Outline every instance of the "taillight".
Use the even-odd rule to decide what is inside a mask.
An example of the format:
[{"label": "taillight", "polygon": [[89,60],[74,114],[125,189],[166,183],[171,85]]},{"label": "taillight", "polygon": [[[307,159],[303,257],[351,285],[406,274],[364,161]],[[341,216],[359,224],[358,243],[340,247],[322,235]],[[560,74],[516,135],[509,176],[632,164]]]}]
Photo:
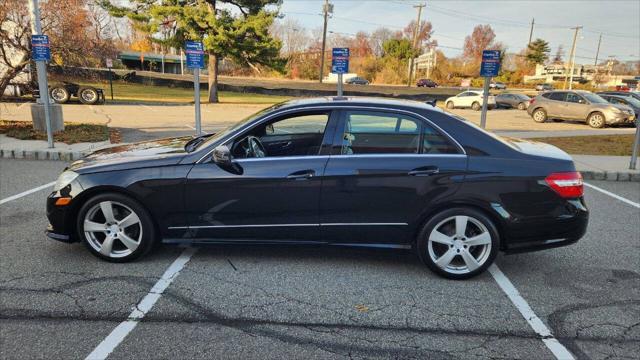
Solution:
[{"label": "taillight", "polygon": [[529,105],[531,105],[535,102],[535,98],[531,98],[529,102]]},{"label": "taillight", "polygon": [[583,195],[583,182],[582,175],[578,172],[562,172],[560,173],[553,173],[545,178],[545,182],[557,193],[564,198],[576,198]]}]

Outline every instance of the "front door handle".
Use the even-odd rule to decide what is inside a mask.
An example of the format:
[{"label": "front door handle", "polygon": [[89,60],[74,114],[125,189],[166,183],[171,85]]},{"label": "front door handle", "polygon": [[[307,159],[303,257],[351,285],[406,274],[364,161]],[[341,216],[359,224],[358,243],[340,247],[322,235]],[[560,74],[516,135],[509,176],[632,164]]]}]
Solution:
[{"label": "front door handle", "polygon": [[316,175],[314,170],[300,170],[302,171],[297,171],[286,176],[287,179],[309,179]]},{"label": "front door handle", "polygon": [[439,173],[439,168],[434,166],[431,166],[427,167],[419,168],[409,171],[408,175],[415,176],[429,176],[434,175]]}]

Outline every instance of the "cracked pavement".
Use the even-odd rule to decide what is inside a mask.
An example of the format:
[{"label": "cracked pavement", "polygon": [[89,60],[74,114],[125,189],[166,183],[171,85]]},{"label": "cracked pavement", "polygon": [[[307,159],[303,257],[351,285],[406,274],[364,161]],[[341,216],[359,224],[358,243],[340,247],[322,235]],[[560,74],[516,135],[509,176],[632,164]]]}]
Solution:
[{"label": "cracked pavement", "polygon": [[[202,246],[171,284],[148,314],[114,351],[109,358],[296,358],[323,359],[346,358],[428,358],[433,359],[554,358],[488,273],[468,281],[446,281],[429,272],[411,251],[310,247]],[[136,263],[110,264],[92,257],[81,244],[68,245],[45,239],[43,231],[47,223],[44,208],[46,190],[0,205],[0,358],[84,358],[123,320],[146,294],[183,249],[166,245]],[[580,359],[637,358],[640,347],[640,210],[586,187],[586,200],[593,214],[587,236],[574,246],[527,254],[500,256],[496,262],[536,313],[564,346]],[[54,180],[65,164],[58,162],[1,159],[0,164],[0,198],[4,198]],[[640,183],[591,182],[636,202],[640,200]]]}]

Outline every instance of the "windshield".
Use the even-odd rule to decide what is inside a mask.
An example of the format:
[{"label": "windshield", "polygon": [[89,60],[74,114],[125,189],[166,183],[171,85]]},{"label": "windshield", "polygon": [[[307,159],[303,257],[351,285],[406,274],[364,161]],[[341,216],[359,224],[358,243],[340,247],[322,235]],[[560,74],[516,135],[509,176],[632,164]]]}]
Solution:
[{"label": "windshield", "polygon": [[215,142],[226,135],[242,127],[246,124],[261,116],[266,113],[270,112],[282,106],[284,103],[278,103],[257,112],[246,117],[234,124],[216,133],[208,138],[193,149],[192,151],[200,148],[205,147]]},{"label": "windshield", "polygon": [[632,97],[626,97],[625,99],[629,104],[630,105],[634,107],[640,108],[640,100],[637,99]]},{"label": "windshield", "polygon": [[591,93],[581,93],[581,95],[589,101],[589,102],[597,104],[607,104],[608,102],[604,99],[598,95]]}]

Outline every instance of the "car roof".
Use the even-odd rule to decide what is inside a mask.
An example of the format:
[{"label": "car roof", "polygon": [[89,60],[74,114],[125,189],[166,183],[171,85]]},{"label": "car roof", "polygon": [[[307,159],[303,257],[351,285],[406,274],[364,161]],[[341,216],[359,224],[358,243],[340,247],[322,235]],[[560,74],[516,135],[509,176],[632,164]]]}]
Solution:
[{"label": "car roof", "polygon": [[332,96],[327,96],[325,97],[320,97],[297,99],[290,100],[276,105],[279,109],[294,108],[300,108],[318,106],[324,106],[328,105],[343,106],[351,105],[360,106],[391,107],[409,107],[419,109],[434,110],[434,107],[428,104],[419,101],[402,99],[395,99],[376,97],[345,96],[340,98]]}]

